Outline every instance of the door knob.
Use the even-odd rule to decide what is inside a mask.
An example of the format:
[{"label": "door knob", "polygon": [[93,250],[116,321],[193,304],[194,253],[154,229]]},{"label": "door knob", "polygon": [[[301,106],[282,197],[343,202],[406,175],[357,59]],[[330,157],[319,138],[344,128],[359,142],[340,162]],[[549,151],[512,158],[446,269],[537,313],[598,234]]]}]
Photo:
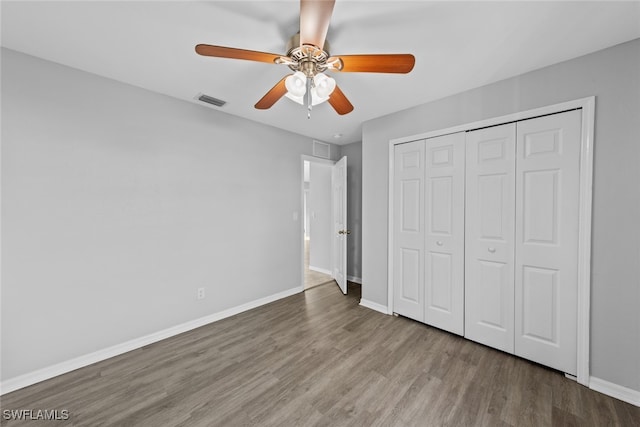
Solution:
[{"label": "door knob", "polygon": [[435,243],[439,246],[442,246],[443,244],[443,242],[442,241],[438,241]]},{"label": "door knob", "polygon": [[488,252],[493,253],[497,252],[496,251],[496,249],[492,247],[489,247],[488,250]]}]

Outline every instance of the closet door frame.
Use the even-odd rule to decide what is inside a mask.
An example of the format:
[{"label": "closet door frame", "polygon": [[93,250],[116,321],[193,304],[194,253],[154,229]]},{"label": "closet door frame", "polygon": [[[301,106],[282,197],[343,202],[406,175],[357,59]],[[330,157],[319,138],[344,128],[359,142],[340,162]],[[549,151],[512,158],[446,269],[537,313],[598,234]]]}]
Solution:
[{"label": "closet door frame", "polygon": [[581,108],[582,118],[580,151],[578,261],[577,318],[577,382],[588,387],[590,376],[589,366],[590,326],[591,233],[592,213],[593,156],[595,110],[595,96],[579,99],[474,122],[444,129],[389,140],[389,175],[388,224],[388,281],[387,314],[393,314],[393,246],[393,208],[394,146],[403,143],[503,124]]}]

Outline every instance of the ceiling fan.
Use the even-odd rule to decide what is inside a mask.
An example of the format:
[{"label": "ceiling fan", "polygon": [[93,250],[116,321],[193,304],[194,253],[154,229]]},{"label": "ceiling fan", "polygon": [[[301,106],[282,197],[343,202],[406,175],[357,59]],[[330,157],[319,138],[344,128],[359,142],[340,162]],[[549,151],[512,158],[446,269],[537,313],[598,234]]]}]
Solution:
[{"label": "ceiling fan", "polygon": [[330,56],[326,36],[334,6],[336,0],[300,0],[300,32],[291,37],[287,45],[286,55],[204,44],[199,44],[194,48],[198,54],[205,56],[247,60],[286,65],[295,72],[284,77],[255,104],[256,109],[267,109],[274,105],[279,99],[285,96],[303,105],[307,105],[309,118],[312,106],[327,100],[339,115],[345,115],[355,108],[336,84],[335,80],[323,73],[327,71],[342,72],[407,73],[413,69],[415,62],[414,56],[410,54],[369,54]]}]

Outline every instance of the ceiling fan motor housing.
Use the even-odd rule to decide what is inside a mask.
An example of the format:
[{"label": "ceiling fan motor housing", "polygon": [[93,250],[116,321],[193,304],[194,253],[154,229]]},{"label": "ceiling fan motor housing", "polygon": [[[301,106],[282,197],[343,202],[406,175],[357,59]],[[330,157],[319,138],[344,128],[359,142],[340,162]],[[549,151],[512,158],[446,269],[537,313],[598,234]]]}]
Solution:
[{"label": "ceiling fan motor housing", "polygon": [[288,64],[293,71],[300,71],[310,78],[314,76],[318,73],[323,72],[328,68],[327,61],[330,57],[329,50],[329,42],[325,40],[324,46],[322,49],[316,46],[307,44],[303,45],[300,44],[300,34],[298,33],[290,38],[287,44],[287,52],[286,56],[293,60],[296,64]]}]

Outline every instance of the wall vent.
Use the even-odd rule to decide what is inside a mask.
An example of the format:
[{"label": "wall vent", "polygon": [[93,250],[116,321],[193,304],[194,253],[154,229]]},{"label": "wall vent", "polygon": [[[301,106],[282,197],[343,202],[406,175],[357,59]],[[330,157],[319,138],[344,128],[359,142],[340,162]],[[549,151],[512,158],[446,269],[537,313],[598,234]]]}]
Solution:
[{"label": "wall vent", "polygon": [[203,102],[204,102],[220,107],[227,103],[226,102],[226,101],[221,100],[204,94],[201,94],[197,99]]},{"label": "wall vent", "polygon": [[316,141],[318,140],[313,140],[312,151],[314,157],[318,157],[326,159],[330,159],[330,144],[324,142]]}]

